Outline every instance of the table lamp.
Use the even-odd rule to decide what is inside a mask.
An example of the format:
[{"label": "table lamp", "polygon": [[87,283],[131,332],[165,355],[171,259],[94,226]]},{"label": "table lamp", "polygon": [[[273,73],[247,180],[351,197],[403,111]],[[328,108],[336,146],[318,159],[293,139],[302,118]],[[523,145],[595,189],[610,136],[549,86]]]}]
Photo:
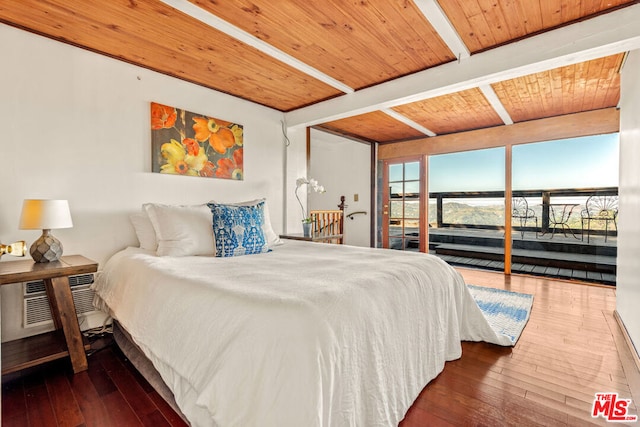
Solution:
[{"label": "table lamp", "polygon": [[30,248],[30,253],[35,262],[40,263],[57,261],[62,254],[63,250],[61,242],[51,234],[51,229],[69,228],[73,226],[68,203],[68,200],[56,200],[26,199],[23,204],[19,229],[42,229],[42,236],[32,244]]}]

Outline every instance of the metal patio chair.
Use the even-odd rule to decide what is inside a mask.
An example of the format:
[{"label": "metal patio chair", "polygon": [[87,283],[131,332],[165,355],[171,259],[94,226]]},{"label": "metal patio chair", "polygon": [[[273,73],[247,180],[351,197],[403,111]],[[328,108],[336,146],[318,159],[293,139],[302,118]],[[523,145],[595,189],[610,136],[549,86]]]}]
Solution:
[{"label": "metal patio chair", "polygon": [[587,200],[585,204],[585,209],[582,210],[581,214],[582,240],[584,240],[585,229],[587,233],[587,241],[589,244],[591,229],[591,222],[594,221],[604,222],[605,230],[605,242],[607,241],[608,233],[608,226],[610,222],[612,222],[617,233],[618,200],[618,196],[608,195],[592,195]]},{"label": "metal patio chair", "polygon": [[512,197],[512,219],[517,219],[520,223],[520,230],[522,239],[524,238],[524,234],[527,221],[531,220],[535,220],[536,230],[536,236],[537,238],[538,221],[537,217],[532,209],[528,207],[528,203],[525,197]]}]

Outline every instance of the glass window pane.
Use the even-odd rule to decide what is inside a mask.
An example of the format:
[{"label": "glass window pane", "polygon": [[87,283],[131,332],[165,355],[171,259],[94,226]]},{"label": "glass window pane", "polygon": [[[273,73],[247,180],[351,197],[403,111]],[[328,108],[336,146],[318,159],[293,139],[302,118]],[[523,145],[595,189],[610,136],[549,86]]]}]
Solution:
[{"label": "glass window pane", "polygon": [[403,207],[404,203],[401,201],[391,201],[390,204],[390,217],[393,218],[402,218],[403,216]]},{"label": "glass window pane", "polygon": [[418,162],[412,162],[408,163],[405,163],[405,175],[404,179],[407,181],[415,180],[419,180],[420,178],[420,163]]},{"label": "glass window pane", "polygon": [[403,234],[402,220],[400,219],[395,219],[390,221],[391,223],[389,227],[389,235],[392,236],[396,236],[401,237]]},{"label": "glass window pane", "polygon": [[404,189],[405,197],[413,197],[417,198],[419,197],[420,189],[420,182],[418,181],[410,181],[405,183]]},{"label": "glass window pane", "polygon": [[418,201],[405,201],[404,208],[404,217],[407,218],[415,219],[419,219],[420,215],[420,210],[419,212],[420,207]]},{"label": "glass window pane", "polygon": [[437,203],[436,199],[432,198],[428,199],[428,225],[431,227],[437,227]]},{"label": "glass window pane", "polygon": [[389,248],[391,249],[402,250],[404,249],[403,244],[403,239],[401,238],[390,238],[389,241]]},{"label": "glass window pane", "polygon": [[499,269],[504,267],[503,259],[505,214],[504,199],[506,165],[505,160],[506,148],[496,148],[430,156],[428,169],[429,201],[429,251],[452,263],[475,267],[492,265],[488,268]]},{"label": "glass window pane", "polygon": [[406,250],[418,252],[416,251],[419,251],[419,238],[406,238],[405,241]]},{"label": "glass window pane", "polygon": [[[616,280],[616,251],[617,231],[613,222],[589,220],[587,205],[590,197],[606,199],[614,202],[617,210],[619,159],[619,134],[615,133],[518,145],[513,147],[513,205],[512,226],[513,255],[512,271],[516,273],[534,271],[538,274],[560,278],[614,284]],[[518,250],[534,249],[539,255],[534,252],[526,258],[518,257]]]},{"label": "glass window pane", "polygon": [[403,188],[403,184],[402,182],[399,182],[395,183],[391,183],[389,184],[390,190],[390,198],[394,199],[399,198],[401,198],[404,192]]},{"label": "glass window pane", "polygon": [[618,187],[619,134],[609,134],[520,145],[513,147],[513,190],[564,189],[575,188]]},{"label": "glass window pane", "polygon": [[505,148],[498,148],[478,150],[464,152],[430,156],[429,161],[429,192],[474,191],[489,191],[504,190],[505,174]]},{"label": "glass window pane", "polygon": [[403,179],[403,164],[391,164],[393,165],[389,165],[389,181],[391,182],[395,182],[402,181]]},{"label": "glass window pane", "polygon": [[419,236],[419,220],[417,219],[405,219],[404,224],[405,229],[405,233],[403,233],[407,236],[415,236],[415,237]]}]

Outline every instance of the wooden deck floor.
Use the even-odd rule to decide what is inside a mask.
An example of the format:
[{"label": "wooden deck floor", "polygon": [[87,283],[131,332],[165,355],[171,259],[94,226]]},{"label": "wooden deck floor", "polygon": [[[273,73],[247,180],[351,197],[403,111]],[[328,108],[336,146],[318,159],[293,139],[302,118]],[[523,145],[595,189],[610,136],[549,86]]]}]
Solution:
[{"label": "wooden deck floor", "polygon": [[[575,280],[599,283],[607,285],[615,285],[616,281],[616,276],[611,274],[583,270],[544,266],[532,264],[513,263],[512,266],[512,273],[528,274],[568,280]],[[504,262],[500,261],[486,260],[475,258],[462,257],[449,255],[436,255],[452,265],[473,268],[486,269],[496,271],[504,271]]]},{"label": "wooden deck floor", "polygon": [[[608,256],[613,250],[614,254],[617,243],[617,236],[609,236],[605,242],[604,236],[591,236],[589,244],[578,235],[560,233],[540,235],[532,231],[526,231],[523,236],[518,232],[513,235],[514,245],[530,249],[513,249],[513,253],[524,262],[512,261],[512,273],[530,274],[562,279],[594,282],[609,285],[616,285],[615,267],[615,256]],[[446,238],[454,240],[458,239],[468,244],[445,244],[438,247],[449,247],[446,254],[435,252],[432,242],[430,253],[440,257],[452,265],[498,271],[504,271],[503,248],[487,246],[487,241],[491,245],[504,238],[504,232],[496,230],[446,228],[448,229],[429,229],[430,241]],[[594,271],[585,264],[603,263],[603,271]],[[544,258],[563,260],[562,265],[548,265],[548,260]],[[544,250],[544,245],[552,245],[559,252]],[[486,259],[488,253],[495,253],[497,259]],[[473,245],[477,245],[478,256],[474,256]],[[594,252],[594,254],[584,254],[585,249]]]}]

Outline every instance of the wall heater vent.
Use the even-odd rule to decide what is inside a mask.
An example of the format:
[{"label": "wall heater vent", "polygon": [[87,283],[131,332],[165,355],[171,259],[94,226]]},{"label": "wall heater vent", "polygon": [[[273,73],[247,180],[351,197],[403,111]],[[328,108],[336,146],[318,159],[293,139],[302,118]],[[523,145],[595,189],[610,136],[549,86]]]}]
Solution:
[{"label": "wall heater vent", "polygon": [[[25,283],[24,288],[24,299],[23,324],[25,328],[49,324],[52,323],[52,317],[45,289],[44,282],[40,280]],[[94,291],[89,288],[94,280],[94,274],[83,274],[85,275],[70,276],[69,279],[77,315],[81,315],[97,311],[96,310],[93,303]]]}]

